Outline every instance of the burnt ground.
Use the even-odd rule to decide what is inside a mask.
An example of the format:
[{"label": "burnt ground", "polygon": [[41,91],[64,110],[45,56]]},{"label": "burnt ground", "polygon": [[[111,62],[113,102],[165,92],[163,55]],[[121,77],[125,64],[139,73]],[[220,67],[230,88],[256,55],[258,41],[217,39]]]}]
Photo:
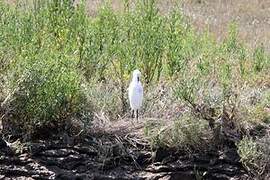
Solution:
[{"label": "burnt ground", "polygon": [[223,147],[219,149],[213,149],[198,153],[186,153],[169,149],[157,149],[153,150],[147,142],[141,138],[141,132],[144,124],[139,123],[131,124],[130,121],[122,120],[122,122],[112,123],[109,128],[100,129],[96,129],[88,135],[71,137],[65,134],[59,135],[46,140],[41,140],[25,143],[20,143],[16,141],[12,143],[6,143],[0,138],[0,178],[3,179],[104,179],[179,179],[185,180],[200,179],[248,179],[248,176],[239,162],[239,158],[235,148],[231,147]]}]

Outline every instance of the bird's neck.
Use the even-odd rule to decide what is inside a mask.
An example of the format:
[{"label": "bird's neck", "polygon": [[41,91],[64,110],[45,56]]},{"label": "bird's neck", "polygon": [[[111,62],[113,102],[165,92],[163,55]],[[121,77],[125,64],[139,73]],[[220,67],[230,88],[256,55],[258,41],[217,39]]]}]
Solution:
[{"label": "bird's neck", "polygon": [[135,83],[139,83],[140,81],[139,77],[135,76],[136,77],[133,77],[132,81]]}]

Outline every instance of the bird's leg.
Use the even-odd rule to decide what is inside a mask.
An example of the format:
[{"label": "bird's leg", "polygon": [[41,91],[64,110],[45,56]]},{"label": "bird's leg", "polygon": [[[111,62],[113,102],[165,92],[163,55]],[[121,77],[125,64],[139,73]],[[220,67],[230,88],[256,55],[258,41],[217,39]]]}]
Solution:
[{"label": "bird's leg", "polygon": [[131,117],[132,118],[134,118],[134,111],[133,108],[131,114],[132,112]]},{"label": "bird's leg", "polygon": [[136,113],[136,118],[138,123],[138,117],[139,113],[137,112],[139,112],[137,108]]}]

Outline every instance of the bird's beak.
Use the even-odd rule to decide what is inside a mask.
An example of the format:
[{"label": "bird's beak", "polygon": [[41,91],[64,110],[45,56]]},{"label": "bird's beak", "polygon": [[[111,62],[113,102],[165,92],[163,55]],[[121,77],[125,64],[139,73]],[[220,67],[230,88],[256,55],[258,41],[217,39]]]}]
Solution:
[{"label": "bird's beak", "polygon": [[137,78],[138,82],[140,81],[139,75]]}]

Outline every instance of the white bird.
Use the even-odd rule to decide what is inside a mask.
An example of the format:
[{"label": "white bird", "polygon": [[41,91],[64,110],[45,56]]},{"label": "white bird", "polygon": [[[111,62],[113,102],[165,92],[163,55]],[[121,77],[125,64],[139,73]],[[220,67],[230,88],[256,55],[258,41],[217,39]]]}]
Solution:
[{"label": "white bird", "polygon": [[140,81],[141,73],[140,71],[136,69],[136,70],[133,71],[133,75],[132,80],[129,86],[128,90],[128,94],[130,105],[132,112],[132,118],[134,118],[134,114],[136,111],[136,119],[138,120],[139,109],[141,108],[143,100],[143,87]]}]

